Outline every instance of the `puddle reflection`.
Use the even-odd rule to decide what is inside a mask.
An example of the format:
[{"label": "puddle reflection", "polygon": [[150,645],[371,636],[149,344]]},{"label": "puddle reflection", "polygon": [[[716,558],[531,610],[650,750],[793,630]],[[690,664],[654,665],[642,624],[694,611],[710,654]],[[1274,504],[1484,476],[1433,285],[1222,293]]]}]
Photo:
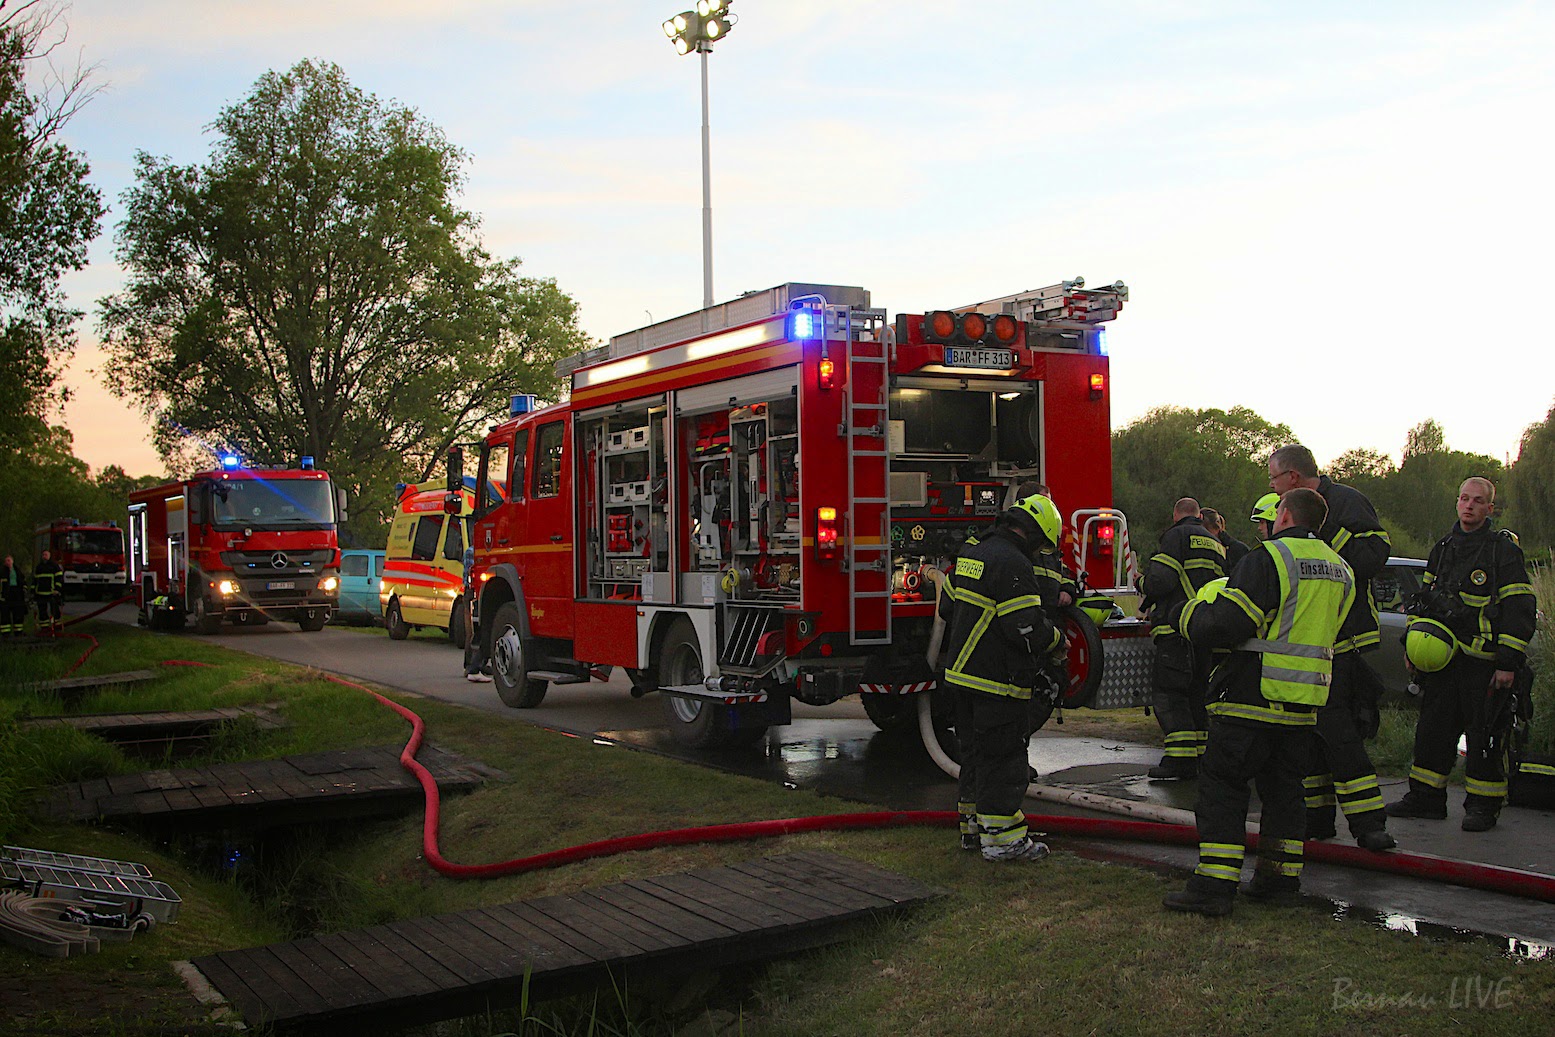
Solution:
[{"label": "puddle reflection", "polygon": [[1506,957],[1534,961],[1555,960],[1555,946],[1548,944],[1433,922],[1395,911],[1380,911],[1341,900],[1330,900],[1309,896],[1308,900],[1325,905],[1334,920],[1360,922],[1391,931],[1402,932],[1419,937],[1463,943],[1484,942],[1499,946]]}]

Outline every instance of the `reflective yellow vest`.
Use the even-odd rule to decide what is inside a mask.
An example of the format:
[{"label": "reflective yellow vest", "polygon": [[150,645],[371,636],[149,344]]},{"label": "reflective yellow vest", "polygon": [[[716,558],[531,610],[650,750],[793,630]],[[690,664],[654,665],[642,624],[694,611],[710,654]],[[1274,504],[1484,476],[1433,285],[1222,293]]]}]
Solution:
[{"label": "reflective yellow vest", "polygon": [[1348,565],[1323,540],[1287,537],[1267,540],[1261,545],[1274,556],[1280,584],[1280,604],[1265,616],[1258,636],[1237,646],[1237,650],[1258,652],[1262,654],[1260,691],[1268,701],[1320,706],[1327,702],[1335,640],[1356,594],[1354,576]]}]

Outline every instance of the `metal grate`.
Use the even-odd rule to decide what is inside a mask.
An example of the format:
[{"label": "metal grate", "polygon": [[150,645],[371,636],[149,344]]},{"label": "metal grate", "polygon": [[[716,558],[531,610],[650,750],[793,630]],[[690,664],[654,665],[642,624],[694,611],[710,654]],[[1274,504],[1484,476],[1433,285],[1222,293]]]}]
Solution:
[{"label": "metal grate", "polygon": [[780,610],[764,607],[749,607],[729,604],[724,607],[728,629],[719,663],[720,671],[745,675],[756,675],[771,667],[759,665],[758,652],[761,639],[768,633],[781,627]]}]

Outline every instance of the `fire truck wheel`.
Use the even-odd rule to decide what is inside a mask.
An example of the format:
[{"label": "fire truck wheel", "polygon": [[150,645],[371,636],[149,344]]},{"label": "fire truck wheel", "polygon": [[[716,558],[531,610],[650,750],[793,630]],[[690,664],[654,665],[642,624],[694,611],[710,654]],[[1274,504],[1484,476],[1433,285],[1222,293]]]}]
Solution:
[{"label": "fire truck wheel", "polygon": [[449,638],[455,647],[461,650],[466,647],[467,639],[468,623],[466,614],[467,608],[464,598],[461,596],[455,600],[451,610],[448,631]]},{"label": "fire truck wheel", "polygon": [[494,685],[502,702],[509,707],[522,709],[535,708],[541,704],[548,689],[547,681],[530,678],[528,674],[528,658],[522,630],[523,624],[522,614],[515,603],[507,602],[497,609],[493,623],[492,657],[491,661]]},{"label": "fire truck wheel", "polygon": [[917,704],[915,696],[890,694],[862,693],[860,699],[869,720],[881,731],[901,731],[917,726]]},{"label": "fire truck wheel", "polygon": [[390,638],[396,640],[405,640],[410,632],[410,628],[403,618],[398,600],[397,598],[390,601],[385,612],[384,623]]},{"label": "fire truck wheel", "polygon": [[[738,708],[679,696],[665,695],[663,699],[666,719],[675,738],[682,744],[699,749],[728,748],[753,744],[766,733],[767,725],[736,726]],[[706,675],[700,648],[694,629],[689,622],[680,619],[670,628],[662,645],[658,661],[659,682],[661,686],[701,685]]]},{"label": "fire truck wheel", "polygon": [[1089,706],[1094,700],[1103,677],[1104,661],[1101,635],[1096,623],[1083,611],[1074,605],[1060,609],[1063,634],[1068,638],[1068,686],[1064,689],[1061,705],[1066,708]]},{"label": "fire truck wheel", "polygon": [[191,613],[193,617],[196,632],[205,635],[213,635],[219,632],[222,619],[221,614],[214,614],[209,611],[208,604],[203,594],[196,596],[192,604]]},{"label": "fire truck wheel", "polygon": [[315,632],[323,630],[329,618],[329,610],[321,608],[315,612],[314,616],[310,619],[304,610],[299,610],[298,626],[302,632]]}]

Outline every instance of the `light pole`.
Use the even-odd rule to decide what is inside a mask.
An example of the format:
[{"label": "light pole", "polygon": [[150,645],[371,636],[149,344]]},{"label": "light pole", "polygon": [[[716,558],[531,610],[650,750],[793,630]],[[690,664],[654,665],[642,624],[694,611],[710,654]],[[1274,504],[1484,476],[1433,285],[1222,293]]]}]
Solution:
[{"label": "light pole", "polygon": [[705,309],[713,305],[712,272],[712,228],[710,184],[710,152],[708,58],[714,42],[723,38],[731,29],[734,22],[729,10],[733,0],[698,0],[696,10],[682,12],[663,23],[662,28],[682,56],[695,51],[701,58],[702,141],[703,237],[703,304]]}]

